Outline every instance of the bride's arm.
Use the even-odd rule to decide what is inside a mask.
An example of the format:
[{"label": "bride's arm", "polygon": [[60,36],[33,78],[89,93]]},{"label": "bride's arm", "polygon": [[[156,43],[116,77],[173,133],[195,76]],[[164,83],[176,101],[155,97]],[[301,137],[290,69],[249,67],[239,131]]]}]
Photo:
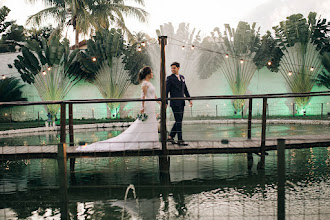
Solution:
[{"label": "bride's arm", "polygon": [[[145,85],[143,87],[142,85],[142,90],[143,94],[141,98],[144,99],[145,99],[148,87],[149,86]],[[141,113],[144,113],[144,107],[145,101],[142,101]]]},{"label": "bride's arm", "polygon": [[[155,101],[160,105],[161,105],[161,102],[159,101]],[[158,99],[157,95],[155,95],[155,99]]]}]

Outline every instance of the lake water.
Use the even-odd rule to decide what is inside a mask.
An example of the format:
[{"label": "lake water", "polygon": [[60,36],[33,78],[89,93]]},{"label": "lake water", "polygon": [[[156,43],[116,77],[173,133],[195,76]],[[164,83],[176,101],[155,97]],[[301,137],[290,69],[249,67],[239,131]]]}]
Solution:
[{"label": "lake water", "polygon": [[[253,155],[253,164],[252,169],[248,169],[247,154],[235,154],[171,156],[169,174],[160,172],[158,157],[83,158],[76,159],[74,172],[68,172],[68,189],[65,201],[62,194],[64,190],[59,187],[60,179],[56,160],[46,159],[38,159],[1,162],[0,185],[0,219],[60,219],[60,212],[65,203],[72,219],[277,219],[277,151],[270,151],[266,159],[265,170],[257,170],[257,164],[260,156]],[[286,219],[330,219],[330,147],[316,148],[286,150],[286,182],[285,187],[286,199]],[[185,127],[185,140],[199,139],[216,140],[220,138],[241,137],[246,135],[246,125],[202,125],[190,125]],[[267,131],[269,136],[274,136],[308,134],[327,132],[330,126],[310,125],[270,125]],[[2,139],[2,143],[14,145],[41,143],[57,143],[57,134],[48,133],[31,136],[14,137]],[[121,132],[102,130],[90,130],[75,133],[75,138],[88,141],[104,140]],[[251,136],[259,136],[260,127],[255,127]]]}]

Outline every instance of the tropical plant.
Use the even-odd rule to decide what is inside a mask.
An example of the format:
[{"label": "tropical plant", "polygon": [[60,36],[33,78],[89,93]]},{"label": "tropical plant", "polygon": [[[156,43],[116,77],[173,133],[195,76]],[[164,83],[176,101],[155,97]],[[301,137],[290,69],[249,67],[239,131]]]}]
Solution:
[{"label": "tropical plant", "polygon": [[[244,95],[253,76],[256,70],[262,67],[255,62],[260,62],[260,57],[255,54],[261,49],[261,44],[259,32],[259,29],[256,30],[256,25],[254,22],[251,27],[247,22],[242,21],[238,23],[236,30],[231,28],[229,24],[225,24],[225,30],[223,36],[221,33],[219,28],[215,28],[210,37],[204,38],[201,46],[206,49],[203,53],[200,62],[200,67],[199,72],[201,78],[207,78],[219,69],[225,76],[233,94],[236,95]],[[233,100],[233,105],[235,113],[243,110],[244,106],[244,99]]]},{"label": "tropical plant", "polygon": [[[81,34],[85,35],[89,34],[92,28],[97,31],[104,28],[107,29],[112,25],[117,26],[125,30],[128,35],[132,36],[125,24],[124,16],[133,16],[143,22],[146,21],[147,12],[141,8],[126,5],[125,0],[111,0],[113,1],[105,0],[43,0],[49,7],[29,17],[27,21],[28,24],[32,24],[41,25],[43,21],[51,18],[57,22],[59,31],[61,30],[66,26],[71,25],[75,31],[75,45],[77,46],[79,42],[79,35]],[[138,4],[144,6],[144,1],[142,0],[133,0]],[[37,0],[28,0],[29,2],[33,3]]]},{"label": "tropical plant", "polygon": [[[327,24],[326,19],[322,19],[316,20],[316,12],[309,12],[308,19],[304,18],[302,14],[295,14],[287,17],[287,20],[280,22],[280,25],[272,28],[275,30],[275,37],[278,47],[283,51],[283,56],[273,58],[274,62],[279,62],[279,71],[285,79],[290,89],[294,93],[307,93],[311,91],[315,83],[315,78],[322,72],[323,66],[321,62],[321,56],[323,52],[329,49],[329,21]],[[303,110],[308,103],[310,99],[309,97],[295,97],[296,106],[298,111]]]},{"label": "tropical plant", "polygon": [[22,89],[24,85],[20,83],[19,79],[18,79],[14,77],[10,77],[10,78],[1,79],[0,82],[0,102],[4,102],[21,101],[26,101],[27,99],[23,97],[22,96]]},{"label": "tropical plant", "polygon": [[[180,23],[176,30],[171,22],[161,25],[159,30],[155,30],[158,36],[168,36],[168,44],[166,47],[166,59],[171,63],[175,61],[181,63],[180,74],[184,75],[187,85],[191,85],[191,84],[197,73],[198,62],[200,54],[198,50],[194,50],[194,48],[199,46],[201,41],[200,36],[200,31],[197,31],[195,28],[191,29],[189,24],[184,23]],[[154,66],[159,66],[160,55],[159,46],[158,44],[154,44],[153,46],[148,48],[149,52],[153,51],[152,55],[153,59]]]},{"label": "tropical plant", "polygon": [[[59,37],[55,37],[50,40],[48,44],[46,39],[43,39],[41,43],[35,40],[27,41],[27,46],[22,48],[22,56],[18,55],[14,61],[14,65],[20,74],[23,81],[34,85],[38,92],[41,99],[45,101],[58,100],[63,100],[74,85],[85,77],[84,72],[80,69],[80,65],[76,58],[76,54],[80,51],[77,49],[70,53],[69,48],[69,43],[67,39],[60,42]],[[54,120],[60,105],[48,105],[44,107],[51,114]]]},{"label": "tropical plant", "polygon": [[15,47],[18,43],[17,42],[25,41],[24,30],[23,26],[18,25],[13,21],[5,22],[5,20],[10,10],[5,6],[0,9],[0,37],[1,35],[0,44],[0,53],[9,52],[13,52],[15,51]]},{"label": "tropical plant", "polygon": [[[93,75],[90,79],[100,92],[103,98],[108,99],[118,99],[122,97],[131,83],[137,84],[137,75],[140,69],[145,65],[149,65],[150,61],[146,53],[140,53],[136,51],[136,43],[125,45],[125,43],[121,29],[113,29],[109,30],[104,30],[101,32],[97,32],[93,39],[87,41],[87,50],[83,53],[80,54],[80,58],[83,68]],[[111,117],[119,117],[119,111],[120,103],[107,103],[108,107],[111,112]]]},{"label": "tropical plant", "polygon": [[324,67],[324,70],[317,76],[316,83],[319,86],[324,86],[329,89],[330,89],[330,52],[324,52],[322,58],[322,63]]}]

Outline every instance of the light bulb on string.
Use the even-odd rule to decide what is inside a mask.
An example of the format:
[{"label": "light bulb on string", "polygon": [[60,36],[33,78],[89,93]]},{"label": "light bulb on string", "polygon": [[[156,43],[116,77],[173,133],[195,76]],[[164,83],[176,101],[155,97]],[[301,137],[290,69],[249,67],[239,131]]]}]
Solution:
[{"label": "light bulb on string", "polygon": [[141,41],[141,46],[145,47],[146,45],[147,44],[143,41],[142,43]]},{"label": "light bulb on string", "polygon": [[289,71],[288,74],[290,77],[292,75],[292,71]]},{"label": "light bulb on string", "polygon": [[45,75],[46,75],[46,71],[43,71],[42,74]]},{"label": "light bulb on string", "polygon": [[96,57],[93,57],[92,60],[94,62],[96,62]]},{"label": "light bulb on string", "polygon": [[6,77],[5,75],[2,75],[2,78],[3,80],[7,78]]},{"label": "light bulb on string", "polygon": [[244,62],[243,58],[242,60],[241,58],[240,63],[243,64]]},{"label": "light bulb on string", "polygon": [[270,66],[272,65],[272,62],[270,61],[269,60],[267,64]]},{"label": "light bulb on string", "polygon": [[51,67],[48,67],[47,70],[50,71],[51,69]]},{"label": "light bulb on string", "polygon": [[229,58],[229,55],[227,54],[226,53],[225,58]]},{"label": "light bulb on string", "polygon": [[312,67],[311,66],[310,71],[314,71],[314,67]]},{"label": "light bulb on string", "polygon": [[191,45],[191,49],[194,50],[195,48],[195,46],[193,45]]},{"label": "light bulb on string", "polygon": [[137,49],[138,52],[141,52],[142,50],[143,49],[139,46]]},{"label": "light bulb on string", "polygon": [[182,50],[186,49],[185,48],[185,46],[182,46]]}]

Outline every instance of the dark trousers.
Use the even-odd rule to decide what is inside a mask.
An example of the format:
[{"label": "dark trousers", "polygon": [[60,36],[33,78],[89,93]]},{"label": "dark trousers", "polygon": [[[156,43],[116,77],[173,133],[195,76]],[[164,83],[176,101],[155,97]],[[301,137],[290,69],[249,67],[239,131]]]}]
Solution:
[{"label": "dark trousers", "polygon": [[174,115],[175,121],[175,123],[172,128],[169,137],[170,135],[173,139],[177,133],[178,135],[178,140],[182,140],[182,123],[184,111],[184,106],[173,106],[171,107]]}]

